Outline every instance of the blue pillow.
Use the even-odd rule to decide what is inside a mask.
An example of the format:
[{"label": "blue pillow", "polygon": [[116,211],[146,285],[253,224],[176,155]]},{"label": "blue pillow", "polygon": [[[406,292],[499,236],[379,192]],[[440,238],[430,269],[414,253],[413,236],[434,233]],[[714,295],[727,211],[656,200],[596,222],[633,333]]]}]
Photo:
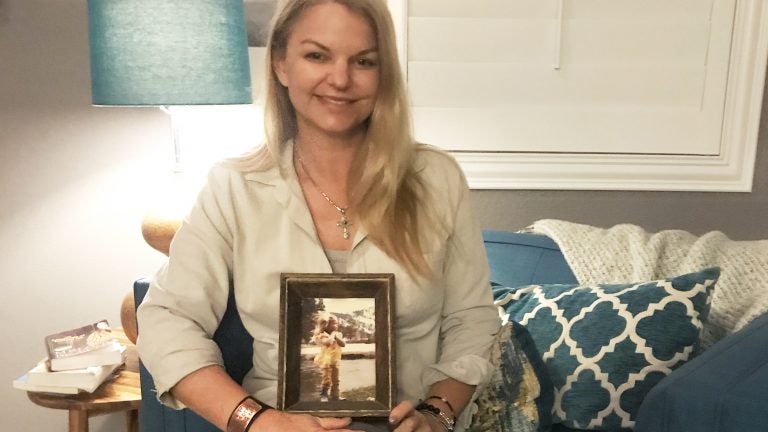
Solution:
[{"label": "blue pillow", "polygon": [[493,286],[496,304],[503,308],[511,319],[526,326],[541,354],[555,388],[555,395],[552,414],[554,423],[560,422],[571,428],[613,431],[632,430],[641,401],[652,387],[673,370],[692,357],[698,347],[700,331],[709,311],[710,296],[720,273],[718,268],[709,268],[702,271],[668,279],[637,283],[582,286],[575,284],[532,285],[515,288]]},{"label": "blue pillow", "polygon": [[554,389],[542,360],[529,333],[524,326],[514,322],[508,322],[501,329],[491,350],[491,360],[495,367],[490,383],[480,392],[476,401],[478,408],[468,432],[540,432],[549,431],[552,423],[551,415],[554,393]]}]

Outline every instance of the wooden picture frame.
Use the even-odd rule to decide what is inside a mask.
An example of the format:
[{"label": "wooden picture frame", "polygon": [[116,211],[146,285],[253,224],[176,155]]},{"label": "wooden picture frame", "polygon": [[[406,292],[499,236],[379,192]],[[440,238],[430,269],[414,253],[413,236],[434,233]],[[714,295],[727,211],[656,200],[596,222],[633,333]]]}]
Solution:
[{"label": "wooden picture frame", "polygon": [[[282,273],[281,279],[279,338],[278,394],[277,408],[287,412],[306,413],[318,416],[351,417],[386,417],[394,406],[396,387],[394,332],[394,274],[338,274]],[[324,326],[331,314],[336,318],[337,328]]]}]

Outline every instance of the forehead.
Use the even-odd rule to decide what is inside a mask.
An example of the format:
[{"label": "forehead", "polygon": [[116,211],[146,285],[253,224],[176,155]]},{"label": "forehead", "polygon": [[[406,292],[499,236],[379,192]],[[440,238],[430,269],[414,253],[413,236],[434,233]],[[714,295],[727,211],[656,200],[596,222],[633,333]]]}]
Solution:
[{"label": "forehead", "polygon": [[299,43],[309,40],[328,46],[348,47],[352,46],[363,49],[374,47],[376,43],[373,29],[368,19],[358,12],[353,10],[342,4],[333,2],[323,2],[307,8],[297,19],[290,32],[289,43]]}]

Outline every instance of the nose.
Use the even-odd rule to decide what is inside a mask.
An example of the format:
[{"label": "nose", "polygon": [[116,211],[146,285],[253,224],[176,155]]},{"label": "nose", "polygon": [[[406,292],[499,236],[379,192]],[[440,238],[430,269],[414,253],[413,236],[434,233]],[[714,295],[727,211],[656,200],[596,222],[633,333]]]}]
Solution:
[{"label": "nose", "polygon": [[351,74],[350,65],[345,61],[338,61],[333,64],[329,73],[328,78],[328,82],[335,87],[340,88],[346,88],[350,85],[351,79]]}]

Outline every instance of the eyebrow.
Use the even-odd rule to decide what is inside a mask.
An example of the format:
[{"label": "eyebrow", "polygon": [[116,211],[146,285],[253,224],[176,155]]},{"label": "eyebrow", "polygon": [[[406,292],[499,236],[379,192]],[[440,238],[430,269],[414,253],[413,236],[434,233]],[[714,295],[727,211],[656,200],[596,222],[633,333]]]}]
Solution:
[{"label": "eyebrow", "polygon": [[[309,44],[314,45],[321,49],[325,51],[331,51],[331,49],[324,45],[314,40],[310,39],[305,39],[301,41],[300,40],[300,44]],[[360,51],[355,55],[363,55],[374,52],[377,52],[378,50],[376,46]]]}]

